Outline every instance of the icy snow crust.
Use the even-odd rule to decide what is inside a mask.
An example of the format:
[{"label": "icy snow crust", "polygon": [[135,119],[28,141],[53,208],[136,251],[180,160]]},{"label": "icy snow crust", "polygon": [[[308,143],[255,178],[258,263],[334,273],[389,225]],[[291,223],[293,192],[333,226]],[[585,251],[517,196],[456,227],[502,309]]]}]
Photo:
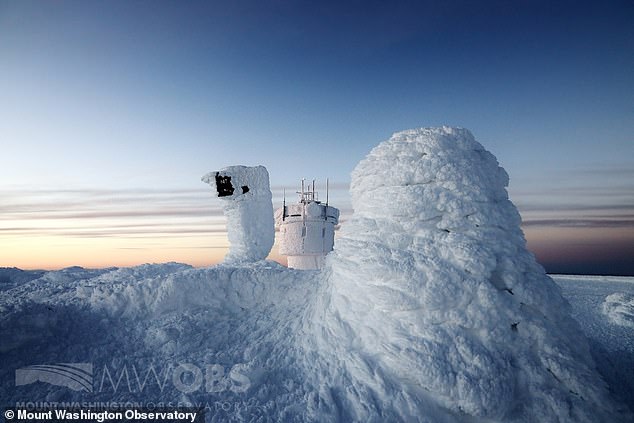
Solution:
[{"label": "icy snow crust", "polygon": [[[591,357],[589,347],[560,291],[526,249],[518,214],[505,192],[509,177],[467,130],[443,127],[400,132],[374,149],[355,169],[352,176],[353,219],[345,224],[323,271],[295,271],[271,262],[229,263],[202,270],[174,264],[96,271],[84,276],[55,271],[0,293],[0,358],[3,364],[0,396],[8,401],[94,401],[190,404],[207,406],[207,421],[452,422],[617,422],[632,419],[627,410],[612,401]],[[94,367],[94,392],[80,393],[42,382],[16,387],[13,382],[15,369],[30,365],[89,361]],[[126,364],[144,372],[152,365],[165,384],[148,382],[141,391],[102,387],[105,366],[118,375]],[[213,371],[197,389],[186,390],[168,376],[182,362]]]},{"label": "icy snow crust", "polygon": [[613,322],[619,325],[634,328],[634,296],[621,293],[616,293],[608,296],[603,304],[603,311],[609,318]]},{"label": "icy snow crust", "polygon": [[580,324],[590,343],[591,352],[597,365],[598,370],[609,383],[611,392],[614,392],[616,398],[627,404],[630,410],[634,410],[634,327],[622,325],[620,319],[614,320],[611,313],[605,314],[605,304],[609,303],[617,307],[623,303],[611,300],[622,298],[634,298],[634,277],[551,275],[557,284],[562,287],[563,295],[570,303],[572,307],[572,315]]}]

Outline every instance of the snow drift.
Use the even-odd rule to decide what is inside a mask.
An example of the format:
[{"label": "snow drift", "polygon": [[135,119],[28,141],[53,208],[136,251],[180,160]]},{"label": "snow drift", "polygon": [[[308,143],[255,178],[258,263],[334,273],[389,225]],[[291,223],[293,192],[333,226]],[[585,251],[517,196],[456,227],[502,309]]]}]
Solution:
[{"label": "snow drift", "polygon": [[[507,174],[467,130],[446,127],[403,131],[376,147],[352,173],[353,218],[345,224],[323,271],[297,271],[251,256],[254,262],[234,261],[204,270],[175,264],[124,269],[107,269],[80,277],[55,271],[1,293],[0,337],[5,341],[0,352],[4,366],[0,396],[14,401],[74,399],[96,401],[161,401],[181,404],[207,404],[207,421],[286,421],[555,422],[625,421],[630,415],[611,400],[590,354],[588,345],[559,290],[526,249],[518,213],[506,194]],[[17,387],[10,382],[16,369],[37,363],[92,362],[98,370],[132,364],[146,367],[158,363],[192,363],[207,370],[205,382],[183,388],[179,377],[167,384],[145,384],[140,392],[96,388],[88,395],[41,383]],[[240,402],[240,410],[213,407],[216,400]],[[248,222],[239,221],[230,231],[245,228]],[[213,384],[223,378],[222,390]],[[168,365],[160,374],[174,372]]]},{"label": "snow drift", "polygon": [[623,326],[634,328],[634,296],[622,293],[615,293],[606,297],[606,298],[602,306],[603,313],[614,323]]}]

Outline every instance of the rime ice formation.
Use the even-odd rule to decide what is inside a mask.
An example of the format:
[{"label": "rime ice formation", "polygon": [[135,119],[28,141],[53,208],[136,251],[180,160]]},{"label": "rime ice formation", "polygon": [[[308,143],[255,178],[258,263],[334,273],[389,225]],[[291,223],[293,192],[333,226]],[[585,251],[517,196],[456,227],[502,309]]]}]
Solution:
[{"label": "rime ice formation", "polygon": [[[333,404],[339,404],[349,420],[378,420],[388,410],[395,419],[417,419],[429,411],[429,421],[454,421],[463,415],[498,421],[551,421],[584,422],[612,421],[613,406],[597,372],[586,340],[569,313],[569,308],[557,287],[526,248],[519,215],[507,194],[508,175],[466,129],[442,127],[402,131],[373,149],[352,173],[351,191],[354,215],[344,226],[329,260],[327,297],[323,301],[324,309],[316,309],[314,319],[318,342],[326,357],[344,369],[351,386],[337,391]],[[389,394],[396,383],[398,394]]]},{"label": "rime ice formation", "polygon": [[630,295],[622,293],[615,293],[606,297],[602,305],[602,312],[614,323],[623,326],[634,328],[634,295]]},{"label": "rime ice formation", "polygon": [[224,168],[217,172],[210,172],[202,177],[202,181],[209,184],[216,189],[219,198],[223,199],[223,212],[227,219],[227,229],[230,246],[229,252],[225,258],[225,263],[252,262],[265,259],[273,246],[275,234],[272,203],[268,172],[264,166],[247,167],[238,165]]},{"label": "rime ice formation", "polygon": [[[200,270],[174,263],[92,271],[72,268],[26,278],[12,270],[0,289],[0,395],[6,404],[55,402],[192,405],[206,407],[206,421],[311,422],[416,422],[436,423],[631,422],[633,414],[610,398],[602,378],[595,369],[588,342],[570,316],[570,308],[557,287],[526,249],[519,216],[506,194],[507,175],[494,158],[465,129],[433,128],[400,132],[374,149],[355,169],[352,176],[353,219],[346,221],[322,272],[301,272],[264,260],[273,238],[268,179],[264,170],[232,167],[205,177],[224,196],[232,242],[230,262]],[[92,363],[93,392],[85,393],[41,382],[15,386],[15,370],[38,364]],[[601,363],[621,362],[615,372],[604,366],[615,391],[632,405],[632,386],[618,381],[631,370],[631,359],[620,351],[593,349]],[[620,290],[634,296],[634,289],[614,282],[600,284],[601,289]],[[610,324],[613,330],[627,338],[628,327]],[[616,304],[629,304],[631,297],[607,297]],[[600,301],[591,313],[600,314]],[[251,246],[250,239],[267,242]]]}]

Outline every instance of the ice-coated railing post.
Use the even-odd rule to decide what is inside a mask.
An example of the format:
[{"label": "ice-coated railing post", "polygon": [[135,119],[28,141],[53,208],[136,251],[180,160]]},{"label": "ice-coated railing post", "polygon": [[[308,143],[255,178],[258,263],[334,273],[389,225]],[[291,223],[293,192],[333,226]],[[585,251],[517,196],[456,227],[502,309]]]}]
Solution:
[{"label": "ice-coated railing post", "polygon": [[224,168],[218,171],[208,173],[201,178],[203,182],[207,183],[214,188],[218,197],[223,201],[223,212],[227,219],[227,229],[230,248],[224,261],[228,263],[253,262],[265,259],[273,246],[275,234],[272,201],[268,170],[263,166],[250,167],[237,165]]}]

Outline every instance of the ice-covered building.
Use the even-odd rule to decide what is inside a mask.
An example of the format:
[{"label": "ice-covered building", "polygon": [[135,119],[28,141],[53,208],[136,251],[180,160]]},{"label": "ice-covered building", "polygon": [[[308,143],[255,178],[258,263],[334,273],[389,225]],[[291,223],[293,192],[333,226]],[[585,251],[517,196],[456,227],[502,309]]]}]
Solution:
[{"label": "ice-covered building", "polygon": [[303,179],[298,203],[287,205],[285,200],[283,207],[276,210],[275,217],[276,223],[280,229],[280,242],[279,253],[288,257],[288,267],[297,269],[308,270],[320,269],[324,265],[326,255],[333,249],[334,241],[334,231],[339,219],[339,209],[329,206],[327,199],[325,204],[318,200],[314,179],[307,189]]},{"label": "ice-covered building", "polygon": [[270,190],[269,175],[267,169],[263,166],[250,167],[237,165],[227,167],[215,172],[210,172],[202,177],[202,181],[211,185],[217,192],[217,196],[223,200],[223,212],[227,220],[227,229],[230,246],[229,252],[225,258],[225,263],[253,262],[266,259],[273,245],[275,236],[273,216],[272,195]]}]

